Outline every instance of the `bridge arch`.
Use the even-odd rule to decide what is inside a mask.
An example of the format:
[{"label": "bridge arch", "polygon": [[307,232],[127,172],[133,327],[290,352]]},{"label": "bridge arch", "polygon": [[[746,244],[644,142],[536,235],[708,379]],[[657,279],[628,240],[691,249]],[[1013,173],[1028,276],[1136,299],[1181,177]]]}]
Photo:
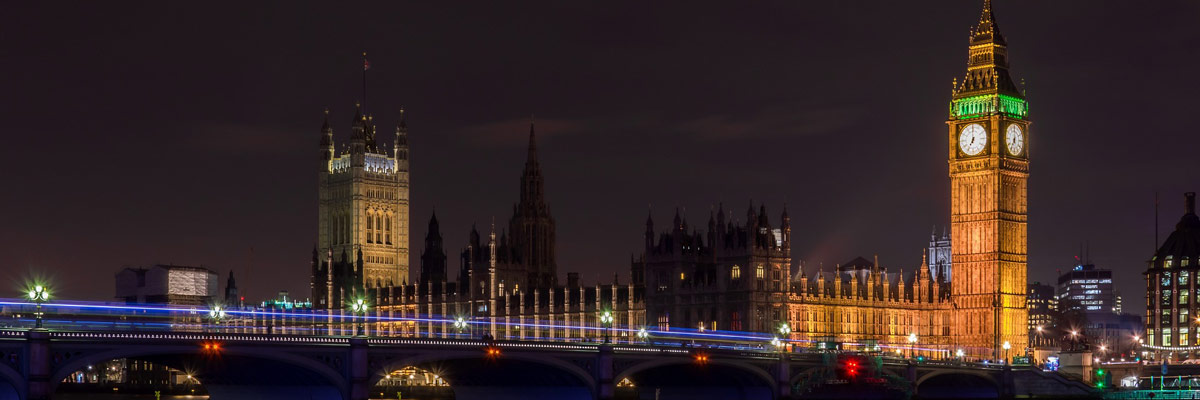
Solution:
[{"label": "bridge arch", "polygon": [[653,395],[658,388],[663,399],[768,399],[775,398],[774,388],[775,379],[770,372],[753,364],[736,360],[718,359],[710,359],[703,364],[697,364],[691,357],[659,359],[641,362],[616,372],[613,381],[620,382],[628,378],[640,392],[646,391],[639,396]]},{"label": "bridge arch", "polygon": [[21,373],[5,364],[0,363],[0,400],[16,400],[26,398],[26,383],[27,379]]},{"label": "bridge arch", "polygon": [[[197,378],[212,396],[216,392],[222,399],[247,399],[262,400],[296,398],[303,392],[304,398],[336,400],[343,400],[349,389],[349,383],[342,373],[333,367],[283,348],[256,346],[232,345],[221,349],[218,356],[213,356],[222,363],[219,374],[213,374],[200,367]],[[52,369],[52,393],[62,381],[71,374],[92,364],[119,358],[145,360],[182,370],[206,363],[201,359],[210,360],[200,353],[197,345],[167,345],[145,346],[130,345],[94,352],[84,352],[68,359]],[[308,382],[308,386],[296,386],[294,382]],[[240,373],[248,370],[253,372],[249,374]],[[295,373],[299,376],[283,376]],[[235,370],[228,370],[232,365]]]},{"label": "bridge arch", "polygon": [[808,367],[803,370],[793,374],[789,379],[789,385],[793,386],[800,383],[801,379],[805,378],[819,371],[829,369],[829,367],[823,366],[816,366],[812,367]]},{"label": "bridge arch", "polygon": [[487,399],[514,399],[543,398],[591,400],[597,385],[590,368],[594,368],[594,354],[587,354],[584,358],[574,354],[574,361],[582,361],[588,369],[560,354],[545,353],[506,352],[497,357],[491,358],[485,356],[482,350],[435,352],[390,360],[371,373],[369,379],[372,386],[378,383],[388,371],[410,366],[432,371],[441,376],[454,392],[456,400]]},{"label": "bridge arch", "polygon": [[[922,398],[953,398],[957,399],[978,398],[996,398],[1000,392],[1000,385],[996,378],[987,372],[978,370],[960,369],[956,370],[938,370],[919,376],[913,386],[915,393],[919,393]],[[974,390],[968,390],[964,388],[974,388]]]}]

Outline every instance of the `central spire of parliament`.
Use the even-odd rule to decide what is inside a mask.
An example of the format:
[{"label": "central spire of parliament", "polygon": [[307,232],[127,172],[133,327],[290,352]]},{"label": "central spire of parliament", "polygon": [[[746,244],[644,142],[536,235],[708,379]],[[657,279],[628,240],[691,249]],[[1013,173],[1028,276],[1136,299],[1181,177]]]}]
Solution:
[{"label": "central spire of parliament", "polygon": [[554,285],[557,280],[557,268],[555,250],[555,224],[544,197],[544,181],[538,161],[535,124],[531,120],[530,125],[527,158],[521,178],[521,191],[519,204],[514,205],[514,213],[509,227],[520,264],[524,264],[527,276],[527,284],[531,287],[548,287]]}]

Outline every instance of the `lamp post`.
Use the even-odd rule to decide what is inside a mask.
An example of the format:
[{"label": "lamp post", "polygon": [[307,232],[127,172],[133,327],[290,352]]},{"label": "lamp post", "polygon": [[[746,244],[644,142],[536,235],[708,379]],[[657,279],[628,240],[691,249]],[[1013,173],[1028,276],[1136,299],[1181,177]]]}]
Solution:
[{"label": "lamp post", "polygon": [[604,343],[611,343],[610,332],[611,327],[614,319],[610,311],[606,311],[600,316],[600,320],[605,326],[605,332]]},{"label": "lamp post", "polygon": [[369,307],[363,298],[358,298],[351,306],[353,312],[356,317],[360,317],[357,330],[356,335],[361,336],[365,336],[365,315]]},{"label": "lamp post", "polygon": [[1132,336],[1132,341],[1130,347],[1130,354],[1136,359],[1141,356],[1139,347],[1140,341],[1140,336],[1136,334]]},{"label": "lamp post", "polygon": [[36,322],[35,329],[39,329],[43,328],[43,319],[42,304],[48,301],[50,297],[48,289],[42,285],[36,285],[28,291],[28,295],[29,299],[36,304],[36,310],[35,314]]},{"label": "lamp post", "polygon": [[467,326],[467,324],[464,318],[462,317],[457,317],[454,322],[454,326],[457,330],[460,337],[463,331]]},{"label": "lamp post", "polygon": [[910,344],[910,357],[915,357],[915,344],[918,340],[918,338],[915,332],[914,333],[910,333],[910,334],[907,339]]},{"label": "lamp post", "polygon": [[1002,346],[1003,349],[1005,353],[1005,357],[1004,362],[1006,365],[1010,364],[1009,362],[1008,353],[1011,348],[1011,345],[1009,341],[1005,341]]},{"label": "lamp post", "polygon": [[213,305],[210,309],[208,316],[214,325],[217,325],[218,327],[221,322],[226,316],[226,311],[219,305]]},{"label": "lamp post", "polygon": [[959,360],[959,362],[962,362],[965,354],[963,349],[960,348],[955,351],[956,358],[957,357]]},{"label": "lamp post", "polygon": [[640,328],[636,334],[637,338],[648,343],[649,341],[649,334],[646,328],[642,327],[644,328]]}]

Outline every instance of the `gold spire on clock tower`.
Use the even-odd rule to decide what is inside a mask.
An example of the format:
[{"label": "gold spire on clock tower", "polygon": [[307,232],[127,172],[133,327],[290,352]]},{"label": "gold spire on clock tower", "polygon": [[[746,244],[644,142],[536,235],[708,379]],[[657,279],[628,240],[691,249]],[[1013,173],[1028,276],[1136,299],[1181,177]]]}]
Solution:
[{"label": "gold spire on clock tower", "polygon": [[994,18],[990,0],[984,0],[979,23],[971,32],[967,72],[954,89],[948,120],[948,159],[952,198],[951,219],[952,234],[953,296],[955,340],[973,357],[1004,358],[1003,343],[1010,343],[1011,349],[1006,356],[1022,354],[1027,346],[1025,291],[1027,279],[1027,222],[1028,140],[1029,136],[1028,103],[1009,75],[1007,44]]}]

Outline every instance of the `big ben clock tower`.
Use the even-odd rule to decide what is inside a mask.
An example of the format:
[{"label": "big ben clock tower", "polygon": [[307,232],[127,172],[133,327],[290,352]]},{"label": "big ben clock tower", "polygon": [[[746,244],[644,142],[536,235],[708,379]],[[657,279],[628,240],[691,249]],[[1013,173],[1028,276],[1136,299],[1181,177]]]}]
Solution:
[{"label": "big ben clock tower", "polygon": [[[1023,354],[1027,344],[1027,312],[1025,301],[1027,258],[1027,184],[1029,172],[1029,136],[1028,103],[1009,75],[1006,43],[994,19],[990,0],[984,0],[982,15],[971,35],[967,73],[961,82],[956,82],[948,120],[948,159],[952,198],[951,220],[952,234],[952,265],[956,266],[952,277],[955,341],[973,357],[996,358]],[[1005,342],[1012,350],[1003,350]]]}]

